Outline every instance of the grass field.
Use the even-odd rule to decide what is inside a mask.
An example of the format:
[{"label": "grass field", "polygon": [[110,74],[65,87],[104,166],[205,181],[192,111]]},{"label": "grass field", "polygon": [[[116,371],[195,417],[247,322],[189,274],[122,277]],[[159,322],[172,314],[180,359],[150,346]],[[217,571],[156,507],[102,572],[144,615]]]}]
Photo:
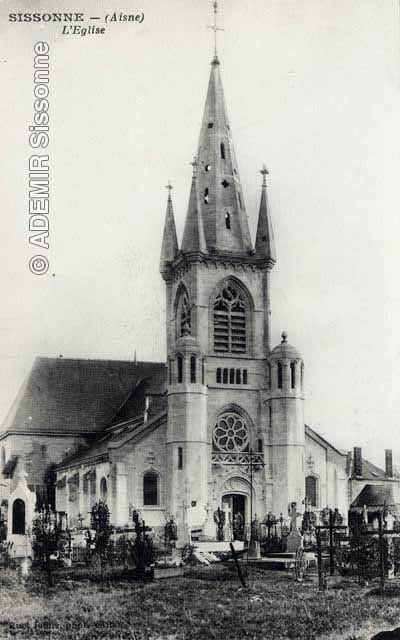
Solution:
[{"label": "grass field", "polygon": [[55,576],[58,584],[50,590],[45,586],[43,573],[33,572],[26,585],[22,584],[15,572],[0,570],[0,638],[66,640],[101,639],[114,640],[155,640],[161,638],[170,640],[213,639],[248,639],[257,640],[289,638],[300,640],[323,639],[364,640],[381,630],[400,626],[400,584],[391,584],[386,595],[379,595],[375,585],[361,588],[354,583],[341,582],[324,592],[318,592],[315,578],[299,584],[288,574],[250,568],[247,577],[250,588],[242,590],[232,567],[215,565],[207,568],[193,568],[184,578],[141,584],[112,581],[104,587],[85,578],[84,572],[73,574],[64,572]]}]

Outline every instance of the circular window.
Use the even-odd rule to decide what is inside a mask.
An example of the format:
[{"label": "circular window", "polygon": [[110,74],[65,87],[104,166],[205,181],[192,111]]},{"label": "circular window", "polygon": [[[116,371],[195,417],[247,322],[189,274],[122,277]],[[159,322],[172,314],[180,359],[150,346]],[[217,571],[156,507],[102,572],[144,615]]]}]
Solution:
[{"label": "circular window", "polygon": [[231,452],[239,452],[243,451],[248,447],[249,439],[248,429],[245,421],[240,415],[233,413],[224,413],[219,418],[214,430],[214,442],[216,446],[220,451]]}]

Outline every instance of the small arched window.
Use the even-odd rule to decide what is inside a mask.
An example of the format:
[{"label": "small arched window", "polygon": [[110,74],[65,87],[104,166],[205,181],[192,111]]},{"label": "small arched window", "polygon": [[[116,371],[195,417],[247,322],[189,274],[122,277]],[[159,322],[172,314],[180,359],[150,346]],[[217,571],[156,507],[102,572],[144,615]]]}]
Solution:
[{"label": "small arched window", "polygon": [[229,378],[229,384],[234,384],[235,382],[235,369],[231,368],[233,369],[230,369]]},{"label": "small arched window", "polygon": [[225,214],[225,221],[226,229],[230,230],[231,228],[231,223],[230,214],[231,213],[227,212]]},{"label": "small arched window", "polygon": [[216,374],[216,381],[217,383],[221,383],[222,381],[222,369],[220,368],[218,368]]},{"label": "small arched window", "polygon": [[190,379],[191,383],[196,383],[196,356],[192,355],[190,359]]},{"label": "small arched window", "polygon": [[149,471],[144,474],[143,479],[143,506],[157,506],[159,501],[159,481],[158,476],[154,471]]},{"label": "small arched window", "polygon": [[177,367],[178,379],[178,383],[182,383],[183,381],[183,357],[180,355],[178,355],[177,358]]},{"label": "small arched window", "polygon": [[25,533],[26,522],[25,509],[25,502],[21,499],[16,499],[13,504],[12,513],[12,533],[18,535],[24,535]]},{"label": "small arched window", "polygon": [[100,497],[103,502],[107,502],[107,481],[105,477],[102,477],[100,483]]},{"label": "small arched window", "polygon": [[178,447],[178,470],[182,470],[183,468],[183,451],[182,447]]},{"label": "small arched window", "polygon": [[291,389],[295,389],[296,385],[296,371],[295,364],[293,361],[290,365],[291,384]]},{"label": "small arched window", "polygon": [[310,506],[317,507],[317,478],[313,476],[307,476],[305,482],[305,488],[306,498]]},{"label": "small arched window", "polygon": [[204,193],[204,203],[207,204],[209,203],[209,189],[207,188],[205,188]]},{"label": "small arched window", "polygon": [[1,450],[1,457],[0,462],[1,468],[4,467],[4,466],[6,462],[6,457],[4,445]]},{"label": "small arched window", "polygon": [[283,367],[282,363],[279,362],[278,365],[278,389],[282,389],[283,387]]},{"label": "small arched window", "polygon": [[223,142],[221,142],[220,147],[221,155],[221,159],[225,160],[226,159],[225,150],[225,146]]},{"label": "small arched window", "polygon": [[263,441],[260,437],[258,440],[258,452],[261,453],[263,452]]},{"label": "small arched window", "polygon": [[236,384],[239,385],[241,384],[241,371],[242,370],[238,369],[236,371]]},{"label": "small arched window", "polygon": [[222,286],[215,300],[213,310],[214,348],[215,352],[223,353],[230,352],[235,354],[240,353],[245,353],[247,349],[246,301],[243,295],[233,283],[229,283]]},{"label": "small arched window", "polygon": [[243,384],[245,384],[245,386],[248,382],[248,374],[247,369],[244,369],[243,372]]},{"label": "small arched window", "polygon": [[228,369],[226,368],[224,368],[223,373],[223,382],[224,384],[228,384]]}]

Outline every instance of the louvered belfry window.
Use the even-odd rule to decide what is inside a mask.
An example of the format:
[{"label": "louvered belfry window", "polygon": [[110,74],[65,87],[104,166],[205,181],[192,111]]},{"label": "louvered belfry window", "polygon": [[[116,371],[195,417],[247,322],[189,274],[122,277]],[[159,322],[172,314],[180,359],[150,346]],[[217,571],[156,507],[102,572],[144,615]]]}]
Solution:
[{"label": "louvered belfry window", "polygon": [[213,312],[214,330],[214,348],[215,352],[224,353],[245,353],[247,349],[246,330],[246,309],[244,300],[241,294],[233,285],[230,284],[223,287],[217,296],[214,306]]}]

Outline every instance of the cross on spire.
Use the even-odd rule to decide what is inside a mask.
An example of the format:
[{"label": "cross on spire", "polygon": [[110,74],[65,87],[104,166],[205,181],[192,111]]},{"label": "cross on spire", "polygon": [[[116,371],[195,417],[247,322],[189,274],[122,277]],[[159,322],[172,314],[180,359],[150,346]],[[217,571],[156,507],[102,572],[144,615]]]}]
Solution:
[{"label": "cross on spire", "polygon": [[214,33],[214,58],[213,62],[217,62],[218,64],[217,45],[217,32],[220,31],[224,31],[224,29],[220,27],[219,28],[217,22],[218,8],[218,4],[217,0],[214,0],[212,4],[213,4],[214,12],[214,23],[212,26],[208,25],[207,24],[207,28],[213,29]]},{"label": "cross on spire", "polygon": [[168,181],[168,183],[165,187],[168,191],[168,198],[170,201],[171,197],[171,192],[173,188],[173,186],[172,186],[170,181]]},{"label": "cross on spire", "polygon": [[269,173],[269,172],[265,164],[263,164],[263,166],[261,170],[260,171],[263,177],[263,181],[262,186],[267,186],[266,183],[266,177]]}]

